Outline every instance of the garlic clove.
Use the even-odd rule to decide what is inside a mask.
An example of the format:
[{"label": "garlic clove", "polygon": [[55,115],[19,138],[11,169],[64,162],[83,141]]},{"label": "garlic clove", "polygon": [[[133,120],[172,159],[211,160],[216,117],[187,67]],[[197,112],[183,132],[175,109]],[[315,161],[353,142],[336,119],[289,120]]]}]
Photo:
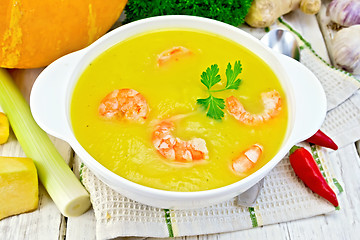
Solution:
[{"label": "garlic clove", "polygon": [[330,17],[331,21],[332,21],[342,26],[350,26],[358,24],[360,24],[360,1],[358,0],[334,0],[332,1],[331,1],[327,8],[327,15]]},{"label": "garlic clove", "polygon": [[360,46],[359,42],[360,36],[360,25],[354,25],[347,28],[342,29],[335,34],[333,42],[333,57],[336,64],[343,69],[354,74],[360,74]]}]

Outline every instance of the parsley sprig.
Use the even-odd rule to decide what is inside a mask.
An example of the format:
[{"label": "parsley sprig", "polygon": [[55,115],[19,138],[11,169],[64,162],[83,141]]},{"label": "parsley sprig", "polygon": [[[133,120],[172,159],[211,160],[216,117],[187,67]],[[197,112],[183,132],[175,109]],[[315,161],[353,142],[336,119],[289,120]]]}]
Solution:
[{"label": "parsley sprig", "polygon": [[238,26],[242,24],[248,12],[253,0],[220,1],[216,0],[155,0],[151,1],[137,0],[128,0],[125,10],[126,14],[125,22],[130,22],[149,17],[163,15],[189,15],[200,16],[215,19],[236,26]]},{"label": "parsley sprig", "polygon": [[217,120],[221,120],[224,116],[223,110],[225,107],[225,103],[224,99],[215,97],[214,98],[213,93],[233,89],[237,90],[242,80],[237,78],[239,74],[240,74],[242,70],[242,66],[239,60],[235,62],[233,70],[230,63],[228,63],[227,68],[225,73],[227,80],[225,88],[215,90],[211,90],[212,87],[221,81],[221,78],[219,74],[219,68],[217,64],[212,65],[205,70],[201,75],[201,82],[206,86],[208,91],[209,97],[204,99],[197,99],[197,103],[204,107],[207,111],[207,116]]}]

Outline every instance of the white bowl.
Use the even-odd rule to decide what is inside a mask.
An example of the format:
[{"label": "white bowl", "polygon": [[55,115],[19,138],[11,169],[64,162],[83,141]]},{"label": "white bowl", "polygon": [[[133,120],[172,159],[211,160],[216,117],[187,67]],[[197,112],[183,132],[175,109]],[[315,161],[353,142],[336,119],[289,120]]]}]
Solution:
[{"label": "white bowl", "polygon": [[[236,196],[245,191],[262,179],[286,154],[292,146],[314,134],[320,127],[325,117],[326,111],[326,98],[322,87],[318,80],[308,69],[298,62],[290,58],[273,52],[258,40],[242,30],[224,23],[204,18],[188,16],[161,16],[142,20],[122,26],[108,33],[85,49],[69,54],[57,60],[47,67],[38,77],[32,89],[30,100],[31,111],[36,121],[43,130],[52,135],[68,142],[89,169],[100,179],[114,190],[132,199],[145,204],[161,208],[181,209],[202,207],[218,203]],[[183,28],[196,29],[217,34],[230,39],[244,46],[256,54],[270,66],[280,80],[288,98],[289,120],[287,133],[279,151],[265,166],[249,176],[235,183],[217,189],[195,192],[174,192],[155,189],[137,184],[123,178],[108,170],[87,153],[74,136],[70,119],[70,103],[73,90],[78,78],[91,61],[110,47],[134,35],[151,30],[164,28]]]}]

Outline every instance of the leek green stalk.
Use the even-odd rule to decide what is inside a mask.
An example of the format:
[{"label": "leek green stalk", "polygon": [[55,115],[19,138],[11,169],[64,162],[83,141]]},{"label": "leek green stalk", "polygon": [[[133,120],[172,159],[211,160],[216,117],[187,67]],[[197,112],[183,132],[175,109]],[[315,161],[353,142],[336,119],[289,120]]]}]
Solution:
[{"label": "leek green stalk", "polygon": [[0,68],[0,105],[8,117],[11,126],[25,154],[35,162],[39,177],[43,185],[63,215],[68,216],[78,216],[85,212],[90,206],[89,194],[81,184],[64,160],[55,147],[48,136],[37,124],[33,118],[28,104],[6,70]]}]

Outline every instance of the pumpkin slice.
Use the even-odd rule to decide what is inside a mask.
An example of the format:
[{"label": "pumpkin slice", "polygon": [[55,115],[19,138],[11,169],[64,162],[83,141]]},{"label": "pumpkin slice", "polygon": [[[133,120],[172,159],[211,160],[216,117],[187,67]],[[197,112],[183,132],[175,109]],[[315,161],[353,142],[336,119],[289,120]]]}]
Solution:
[{"label": "pumpkin slice", "polygon": [[0,112],[0,144],[6,143],[8,139],[9,135],[9,123],[6,115],[5,114]]},{"label": "pumpkin slice", "polygon": [[36,168],[32,160],[28,158],[8,157],[0,157],[0,219],[13,215],[31,211],[37,209],[38,203],[38,181]]}]

